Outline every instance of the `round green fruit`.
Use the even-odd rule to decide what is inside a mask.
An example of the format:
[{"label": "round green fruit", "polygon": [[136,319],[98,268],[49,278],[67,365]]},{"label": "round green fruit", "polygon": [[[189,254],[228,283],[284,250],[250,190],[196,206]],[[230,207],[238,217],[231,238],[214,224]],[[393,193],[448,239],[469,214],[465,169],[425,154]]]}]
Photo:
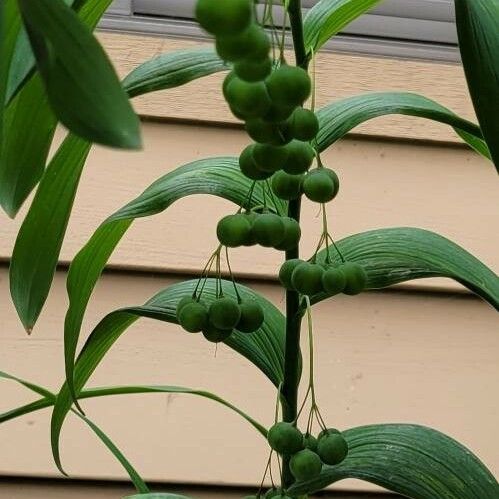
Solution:
[{"label": "round green fruit", "polygon": [[263,144],[282,145],[288,143],[289,141],[288,135],[285,129],[277,124],[268,122],[261,119],[253,119],[246,122],[246,130],[249,136],[255,141]]},{"label": "round green fruit", "polygon": [[259,169],[254,159],[254,149],[256,144],[253,144],[246,147],[241,154],[239,158],[239,165],[241,170],[244,175],[252,180],[264,180],[272,176],[272,172],[267,172]]},{"label": "round green fruit", "polygon": [[198,0],[196,6],[195,15],[198,22],[206,31],[214,35],[220,36],[227,35],[233,35],[241,32],[247,28],[252,19],[252,10],[253,6],[251,0]]},{"label": "round green fruit", "polygon": [[316,477],[321,473],[322,467],[322,463],[320,458],[316,453],[309,449],[305,449],[293,455],[290,460],[290,468],[291,472],[297,481],[301,481],[310,480]]},{"label": "round green fruit", "polygon": [[301,105],[310,95],[311,91],[311,81],[307,72],[303,69],[299,67],[284,64],[270,74],[266,82],[269,93],[273,102],[279,106],[288,107]]},{"label": "round green fruit", "polygon": [[272,67],[272,61],[267,57],[261,60],[245,59],[235,62],[234,69],[238,77],[249,82],[258,82],[263,80],[271,73]]},{"label": "round green fruit", "polygon": [[281,251],[286,251],[298,246],[301,236],[301,229],[299,223],[294,219],[290,217],[282,217],[283,222],[285,226],[285,232],[284,237],[280,243],[274,248]]},{"label": "round green fruit", "polygon": [[286,146],[277,146],[269,144],[256,144],[253,150],[253,157],[258,168],[263,171],[274,173],[282,169],[288,158],[288,148],[289,144]]},{"label": "round green fruit", "polygon": [[264,321],[264,312],[260,304],[253,300],[244,300],[239,304],[240,308],[241,314],[239,321],[236,326],[236,329],[242,332],[246,333],[250,333],[254,332],[260,328]]},{"label": "round green fruit", "polygon": [[278,171],[272,178],[271,186],[275,195],[281,199],[286,200],[293,200],[298,198],[301,193],[301,187],[304,176],[302,175],[295,175],[289,174],[283,171]]},{"label": "round green fruit", "polygon": [[309,143],[296,140],[294,140],[285,146],[288,152],[288,158],[285,165],[283,167],[284,171],[290,174],[303,174],[309,169],[312,164],[316,154],[314,148]]},{"label": "round green fruit", "polygon": [[208,312],[204,304],[196,301],[183,305],[177,318],[180,325],[183,329],[189,332],[195,333],[199,332],[205,328],[208,322]]},{"label": "round green fruit", "polygon": [[304,447],[311,450],[315,452],[317,452],[317,448],[318,442],[317,438],[312,435],[308,433],[304,435]]},{"label": "round green fruit", "polygon": [[176,315],[178,319],[178,317],[182,308],[186,305],[197,301],[192,295],[188,295],[181,298],[178,303],[176,309]]},{"label": "round green fruit", "polygon": [[342,292],[344,290],[346,283],[346,277],[341,267],[333,267],[331,268],[327,268],[324,273],[322,278],[322,282],[324,290],[327,294],[332,296]]},{"label": "round green fruit", "polygon": [[285,225],[281,217],[275,214],[267,213],[258,216],[255,220],[252,229],[252,233],[257,243],[258,244],[264,247],[268,247],[275,248],[284,239],[285,233]]},{"label": "round green fruit", "polygon": [[213,343],[218,343],[224,341],[230,337],[233,331],[232,329],[224,330],[226,329],[220,329],[212,325],[208,324],[202,331],[202,333],[205,339]]},{"label": "round green fruit", "polygon": [[251,224],[247,216],[240,214],[229,215],[220,220],[217,226],[217,236],[220,243],[225,246],[235,248],[243,245],[250,239],[251,233]]},{"label": "round green fruit", "polygon": [[245,81],[236,76],[232,76],[226,87],[225,95],[230,107],[238,112],[240,116],[243,116],[247,119],[261,117],[268,111],[270,104],[270,100],[264,82],[251,82]]},{"label": "round green fruit", "polygon": [[289,455],[294,454],[302,449],[303,449],[303,435],[293,424],[286,422],[278,422],[272,426],[269,430],[267,438],[272,449],[282,455]]},{"label": "round green fruit", "polygon": [[292,282],[292,277],[293,271],[301,264],[306,262],[300,259],[291,259],[284,262],[281,267],[279,273],[279,279],[282,284],[286,289],[290,290],[294,290]]},{"label": "round green fruit", "polygon": [[216,328],[223,330],[231,330],[236,326],[240,319],[241,315],[241,311],[238,303],[234,299],[227,297],[220,297],[211,303],[209,309],[209,323]]},{"label": "round green fruit", "polygon": [[314,112],[298,106],[290,117],[290,134],[296,139],[303,141],[310,141],[315,138],[319,130],[319,122]]},{"label": "round green fruit", "polygon": [[348,445],[344,437],[340,434],[328,434],[319,439],[317,447],[317,452],[323,463],[330,465],[336,465],[342,462],[347,457],[348,451]]},{"label": "round green fruit", "polygon": [[357,263],[353,262],[346,262],[341,268],[346,278],[346,283],[343,292],[348,295],[356,295],[362,292],[366,288],[367,282],[367,274],[363,267]]},{"label": "round green fruit", "polygon": [[218,54],[223,60],[233,62],[243,59],[254,59],[261,60],[268,56],[270,49],[270,42],[269,38],[263,29],[257,23],[253,23],[244,31],[235,35],[221,36],[217,37],[216,42],[216,49]]},{"label": "round green fruit", "polygon": [[317,169],[310,171],[306,176],[303,182],[303,191],[306,197],[312,201],[320,203],[325,203],[330,201],[336,197],[339,189],[339,181],[337,176],[332,170],[325,168],[317,168]]},{"label": "round green fruit", "polygon": [[329,428],[322,430],[319,434],[317,438],[319,440],[325,436],[333,434],[341,434],[341,432],[335,428]]},{"label": "round green fruit", "polygon": [[277,488],[273,487],[266,492],[264,498],[267,499],[276,499],[280,498],[281,499],[287,499],[288,497],[281,488]]},{"label": "round green fruit", "polygon": [[293,288],[301,294],[311,296],[316,294],[322,292],[322,277],[324,273],[323,267],[319,264],[307,262],[304,262],[296,267],[292,274],[291,281]]}]

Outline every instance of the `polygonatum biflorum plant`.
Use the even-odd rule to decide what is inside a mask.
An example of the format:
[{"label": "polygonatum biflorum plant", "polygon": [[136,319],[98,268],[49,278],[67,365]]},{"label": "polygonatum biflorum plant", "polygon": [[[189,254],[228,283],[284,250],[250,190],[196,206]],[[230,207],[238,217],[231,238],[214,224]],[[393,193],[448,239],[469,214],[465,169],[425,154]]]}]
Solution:
[{"label": "polygonatum biflorum plant", "polygon": [[[120,83],[106,55],[92,32],[111,0],[2,0],[0,7],[0,203],[5,212],[13,218],[36,186],[36,193],[18,234],[10,266],[10,290],[18,314],[27,331],[31,333],[49,292],[82,170],[92,143],[131,149],[141,147],[140,128],[128,98],[178,86],[217,72],[228,71],[221,90],[233,114],[242,121],[252,142],[238,157],[209,158],[184,165],[159,179],[139,196],[106,219],[72,261],[67,279],[69,304],[64,325],[65,382],[58,393],[0,371],[0,378],[20,383],[39,396],[34,402],[0,415],[1,423],[44,408],[52,408],[51,443],[56,466],[63,471],[59,448],[60,431],[69,412],[84,420],[126,469],[137,490],[136,498],[182,498],[173,494],[153,494],[123,454],[80,408],[81,399],[128,393],[184,393],[211,399],[238,413],[268,441],[269,453],[262,484],[271,482],[271,488],[257,487],[252,498],[305,498],[339,480],[353,478],[369,481],[413,499],[498,499],[499,486],[495,478],[471,452],[447,436],[426,427],[406,424],[371,425],[339,431],[320,409],[314,385],[313,305],[342,293],[350,296],[417,278],[440,276],[454,279],[499,309],[499,277],[473,256],[442,236],[421,229],[401,228],[378,229],[334,241],[328,227],[325,203],[334,202],[342,180],[322,162],[321,153],[358,125],[376,116],[398,113],[435,120],[452,127],[469,146],[499,167],[499,0],[455,0],[460,51],[479,126],[421,95],[399,92],[365,94],[340,100],[316,111],[313,60],[324,43],[380,0],[319,0],[302,20],[300,0],[285,0],[283,6],[291,33],[273,23],[273,1],[231,0],[197,0],[196,20],[213,39],[214,49],[196,48],[160,55],[139,66]],[[269,429],[213,393],[176,386],[131,386],[87,388],[88,379],[117,339],[140,317],[170,322],[211,342],[222,342],[248,359],[267,376],[276,389],[275,424]],[[198,279],[167,287],[143,305],[113,310],[98,323],[81,349],[77,348],[87,303],[112,252],[135,219],[160,213],[180,198],[201,192],[231,200],[238,208],[220,220],[216,229],[219,242]],[[286,292],[286,316],[263,297],[238,283],[230,268],[229,248],[255,245],[273,248],[286,256],[277,274]],[[299,258],[301,197],[319,204],[323,226],[314,254]],[[308,337],[309,370],[304,374],[305,396],[298,398],[301,375],[300,333],[303,321]],[[69,129],[68,135],[48,162],[48,153],[57,123]],[[284,47],[291,34],[295,58],[286,57]]]}]

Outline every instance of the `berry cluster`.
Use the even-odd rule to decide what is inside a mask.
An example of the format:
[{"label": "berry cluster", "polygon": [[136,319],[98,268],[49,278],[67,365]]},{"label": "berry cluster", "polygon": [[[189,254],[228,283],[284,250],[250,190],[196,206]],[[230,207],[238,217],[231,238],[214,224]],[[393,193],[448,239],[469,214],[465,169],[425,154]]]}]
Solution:
[{"label": "berry cluster", "polygon": [[360,293],[365,289],[367,281],[367,274],[362,266],[354,262],[346,262],[339,265],[334,265],[326,263],[307,262],[300,259],[293,259],[287,261],[280,267],[279,278],[281,282],[286,289],[294,290],[304,295],[311,296],[321,293],[325,293],[331,296],[341,293],[349,295],[355,295]]},{"label": "berry cluster", "polygon": [[200,298],[193,295],[182,297],[177,306],[176,314],[179,325],[185,330],[192,333],[202,332],[204,336],[208,341],[216,343],[226,340],[235,329],[244,333],[252,333],[260,328],[264,320],[264,314],[261,306],[255,300],[243,300],[239,298],[237,301],[232,298],[221,295],[207,306]]},{"label": "berry cluster", "polygon": [[268,441],[271,448],[281,455],[290,456],[290,471],[298,482],[313,479],[320,474],[323,464],[336,465],[342,462],[348,454],[348,443],[337,429],[325,429],[316,437],[308,433],[304,434],[292,423],[280,422],[270,428],[268,435]]},{"label": "berry cluster", "polygon": [[260,213],[254,211],[250,211],[242,214],[229,215],[220,220],[217,226],[217,236],[220,243],[227,247],[251,246],[257,244],[283,251],[285,251],[296,246],[300,240],[301,234],[300,224],[290,217],[283,217],[267,211]]}]

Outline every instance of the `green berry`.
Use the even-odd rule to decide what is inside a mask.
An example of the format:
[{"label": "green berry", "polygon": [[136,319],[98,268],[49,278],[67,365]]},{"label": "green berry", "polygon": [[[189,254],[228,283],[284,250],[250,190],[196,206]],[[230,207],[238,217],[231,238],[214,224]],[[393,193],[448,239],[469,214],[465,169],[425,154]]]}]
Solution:
[{"label": "green berry", "polygon": [[290,140],[289,135],[284,127],[277,124],[267,122],[258,118],[256,119],[248,120],[246,123],[246,131],[251,138],[257,142],[265,144],[280,145],[287,144]]},{"label": "green berry", "polygon": [[295,175],[289,174],[283,171],[278,171],[272,178],[271,186],[275,195],[281,199],[288,200],[293,200],[298,198],[301,193],[301,187],[304,176],[302,175]]},{"label": "green berry", "polygon": [[328,428],[323,430],[319,433],[319,434],[317,438],[319,440],[322,438],[327,435],[334,434],[341,434],[341,432],[335,428]]},{"label": "green berry", "polygon": [[213,343],[218,343],[223,341],[229,338],[233,332],[232,329],[221,329],[209,324],[203,329],[202,333],[205,339]]},{"label": "green berry", "polygon": [[260,170],[273,173],[281,170],[286,163],[288,156],[288,146],[276,146],[269,144],[256,144],[253,150],[253,155],[256,165]]},{"label": "green berry", "polygon": [[318,442],[317,438],[312,435],[308,433],[303,436],[304,447],[311,450],[315,452],[317,452],[317,448]]},{"label": "green berry", "polygon": [[288,152],[288,159],[283,168],[288,174],[301,174],[306,172],[312,164],[316,154],[314,149],[309,143],[296,140],[292,141],[286,145]]},{"label": "green berry", "polygon": [[261,305],[257,302],[253,300],[244,300],[240,303],[240,307],[241,315],[239,321],[236,326],[236,329],[242,332],[246,333],[250,333],[254,332],[260,328],[264,321],[264,313]]},{"label": "green berry", "polygon": [[322,266],[318,264],[308,262],[304,262],[296,267],[292,274],[291,281],[293,288],[301,294],[311,296],[316,294],[322,292],[322,278],[324,271]]},{"label": "green berry", "polygon": [[319,130],[319,122],[314,112],[300,107],[298,107],[293,113],[290,118],[290,132],[294,138],[303,141],[310,141],[315,138]]},{"label": "green berry", "polygon": [[251,211],[247,211],[244,215],[247,219],[249,223],[251,228],[249,233],[248,238],[243,244],[245,246],[252,246],[256,244],[256,242],[253,233],[253,226],[254,222],[258,216],[259,215]]},{"label": "green berry", "polygon": [[235,215],[229,215],[220,220],[217,226],[217,236],[220,243],[225,246],[230,247],[236,247],[244,245],[245,242],[249,240],[251,231],[251,225],[246,215],[241,214],[237,214]]},{"label": "green berry", "polygon": [[325,168],[317,168],[317,169],[310,171],[306,176],[303,182],[303,191],[306,197],[312,201],[320,203],[325,203],[330,201],[336,197],[339,189],[339,181],[337,176],[332,170]]},{"label": "green berry", "polygon": [[275,246],[275,249],[282,251],[286,251],[298,246],[301,236],[301,230],[300,226],[298,222],[292,218],[288,217],[282,217],[282,220],[285,226],[285,232],[283,240],[279,244]]},{"label": "green berry", "polygon": [[239,165],[241,170],[244,175],[252,180],[264,180],[272,176],[272,172],[268,172],[260,170],[255,162],[253,152],[254,154],[255,143],[246,147],[241,154],[239,158]]},{"label": "green berry", "polygon": [[299,67],[283,64],[268,77],[266,82],[269,93],[273,102],[283,107],[288,106],[288,107],[301,105],[310,95],[311,91],[311,81],[307,72],[303,69]]},{"label": "green berry", "polygon": [[317,477],[321,473],[322,467],[322,463],[320,458],[316,453],[309,449],[305,449],[293,455],[290,460],[290,468],[291,472],[297,481],[303,481],[310,480]]},{"label": "green berry", "polygon": [[284,495],[284,491],[280,488],[277,488],[273,487],[266,492],[264,498],[267,499],[278,499],[276,498],[284,499],[288,499],[288,495]]},{"label": "green berry", "polygon": [[249,82],[258,82],[263,80],[271,73],[272,67],[272,61],[267,57],[261,60],[244,59],[235,63],[234,69],[238,77]]},{"label": "green berry", "polygon": [[366,288],[367,282],[367,274],[363,267],[357,263],[353,262],[348,262],[341,266],[341,268],[345,275],[346,279],[346,284],[343,293],[350,295],[356,295],[362,292]]},{"label": "green berry", "polygon": [[252,2],[249,0],[198,0],[196,6],[195,15],[198,22],[206,31],[214,35],[233,35],[239,33],[248,27],[252,19]]},{"label": "green berry", "polygon": [[336,465],[342,462],[346,457],[348,453],[348,444],[345,439],[341,434],[328,434],[319,439],[317,447],[317,452],[323,463],[330,465]]},{"label": "green berry", "polygon": [[243,59],[254,59],[261,60],[268,56],[270,49],[270,42],[269,38],[263,29],[257,23],[253,23],[244,31],[235,35],[221,36],[217,37],[216,42],[216,49],[219,56],[224,60],[234,62]]},{"label": "green berry", "polygon": [[241,315],[241,311],[238,303],[233,299],[229,297],[220,297],[211,303],[209,310],[209,323],[216,328],[223,330],[231,330],[236,326],[240,319]]},{"label": "green berry", "polygon": [[281,217],[275,214],[267,213],[259,215],[255,220],[252,229],[252,233],[257,243],[262,246],[275,248],[284,239],[285,233],[285,225]]},{"label": "green berry", "polygon": [[177,319],[182,308],[186,305],[197,301],[192,295],[188,295],[181,298],[178,303],[176,309],[176,313]]},{"label": "green berry", "polygon": [[292,282],[292,276],[293,272],[299,264],[306,263],[300,259],[291,259],[284,262],[281,267],[279,273],[279,279],[282,284],[286,289],[290,290],[294,290]]},{"label": "green berry", "polygon": [[341,267],[334,267],[332,268],[327,268],[324,273],[322,278],[322,282],[324,290],[327,294],[332,296],[342,292],[344,290],[346,283],[346,277]]},{"label": "green berry", "polygon": [[263,118],[266,121],[272,123],[278,123],[283,122],[289,119],[293,112],[296,106],[279,106],[272,102],[269,109]]},{"label": "green berry", "polygon": [[269,430],[267,438],[272,449],[282,455],[291,455],[303,449],[303,435],[293,424],[286,422],[278,422],[272,426]]},{"label": "green berry", "polygon": [[259,117],[263,116],[267,112],[270,105],[270,100],[264,82],[248,82],[241,79],[236,76],[232,76],[226,87],[225,95],[230,107],[238,112],[240,116],[244,116],[246,119]]},{"label": "green berry", "polygon": [[199,332],[205,328],[208,322],[208,311],[203,303],[195,301],[194,302],[184,305],[181,309],[177,318],[180,325],[183,329],[189,332],[195,333]]}]

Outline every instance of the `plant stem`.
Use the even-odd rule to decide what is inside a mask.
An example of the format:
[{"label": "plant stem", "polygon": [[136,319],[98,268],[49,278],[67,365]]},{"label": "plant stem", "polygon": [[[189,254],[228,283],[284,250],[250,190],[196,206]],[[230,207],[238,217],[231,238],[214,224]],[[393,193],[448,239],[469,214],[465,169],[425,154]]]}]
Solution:
[{"label": "plant stem", "polygon": [[[299,312],[299,296],[297,292],[287,290],[286,295],[286,340],[284,374],[284,381],[282,387],[282,394],[284,399],[283,408],[283,420],[291,423],[296,419],[298,402],[298,391],[300,368],[300,338],[301,316]],[[300,0],[289,0],[288,10],[294,45],[296,64],[307,70],[308,62],[304,41]],[[288,216],[300,222],[301,198],[289,202]],[[289,468],[289,459],[285,458],[283,462],[283,484],[286,488],[294,481]],[[299,257],[299,248],[298,246],[286,252],[286,260],[294,259]]]}]

